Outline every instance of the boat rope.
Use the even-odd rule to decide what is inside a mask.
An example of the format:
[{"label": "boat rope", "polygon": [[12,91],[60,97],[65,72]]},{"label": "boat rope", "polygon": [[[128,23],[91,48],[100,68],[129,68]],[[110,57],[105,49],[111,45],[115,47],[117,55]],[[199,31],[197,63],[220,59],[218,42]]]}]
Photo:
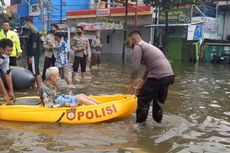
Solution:
[{"label": "boat rope", "polygon": [[60,121],[63,117],[65,114],[65,112],[62,113],[62,114],[56,122],[56,123],[60,122]]}]

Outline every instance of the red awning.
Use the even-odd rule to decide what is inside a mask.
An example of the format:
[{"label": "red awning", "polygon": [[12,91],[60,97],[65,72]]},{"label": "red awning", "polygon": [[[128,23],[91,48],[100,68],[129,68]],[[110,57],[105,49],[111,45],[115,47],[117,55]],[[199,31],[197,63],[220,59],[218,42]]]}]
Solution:
[{"label": "red awning", "polygon": [[[76,17],[76,18],[80,17],[78,18],[83,18],[83,17],[87,18],[92,17],[96,17],[96,11],[98,10],[94,9],[90,9],[88,10],[79,10],[71,11],[67,11],[67,19],[68,17],[71,18]],[[151,6],[142,5],[137,7],[138,8],[137,11],[138,15],[150,15],[152,14],[152,10],[153,10]],[[127,8],[123,7],[113,7],[115,8],[110,8],[110,16],[124,16],[125,14],[125,9]],[[128,14],[130,15],[134,15],[135,13],[135,6],[129,6],[128,10]],[[107,7],[106,9],[108,9]]]}]

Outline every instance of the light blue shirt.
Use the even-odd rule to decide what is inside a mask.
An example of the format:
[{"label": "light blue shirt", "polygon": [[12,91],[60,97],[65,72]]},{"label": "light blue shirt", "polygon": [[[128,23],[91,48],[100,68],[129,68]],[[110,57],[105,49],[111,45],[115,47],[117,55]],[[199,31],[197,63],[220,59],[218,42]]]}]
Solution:
[{"label": "light blue shirt", "polygon": [[60,43],[59,42],[56,49],[57,55],[55,65],[56,67],[61,68],[67,66],[68,66],[69,63],[68,58],[68,48],[66,43],[63,39]]},{"label": "light blue shirt", "polygon": [[6,75],[8,70],[10,69],[9,64],[9,56],[5,55],[0,55],[0,69],[2,74],[5,75]]}]

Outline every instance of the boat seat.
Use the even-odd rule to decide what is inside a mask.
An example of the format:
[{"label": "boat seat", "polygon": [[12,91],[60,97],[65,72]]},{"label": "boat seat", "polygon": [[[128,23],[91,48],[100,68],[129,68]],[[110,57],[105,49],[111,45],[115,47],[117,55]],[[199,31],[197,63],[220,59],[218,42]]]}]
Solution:
[{"label": "boat seat", "polygon": [[15,105],[37,105],[41,104],[41,102],[40,98],[30,98],[26,99],[16,100]]}]

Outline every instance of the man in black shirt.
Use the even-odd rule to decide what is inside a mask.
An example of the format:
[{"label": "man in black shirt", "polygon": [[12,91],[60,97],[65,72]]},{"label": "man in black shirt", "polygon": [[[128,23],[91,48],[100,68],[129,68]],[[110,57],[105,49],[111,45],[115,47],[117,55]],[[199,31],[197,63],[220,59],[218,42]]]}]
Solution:
[{"label": "man in black shirt", "polygon": [[27,57],[28,69],[34,74],[36,81],[37,85],[37,89],[39,89],[42,81],[40,74],[39,67],[40,48],[40,38],[39,33],[37,29],[33,24],[33,20],[31,18],[27,18],[26,20],[26,24],[29,29],[29,33],[27,42],[27,46],[26,53]]}]

